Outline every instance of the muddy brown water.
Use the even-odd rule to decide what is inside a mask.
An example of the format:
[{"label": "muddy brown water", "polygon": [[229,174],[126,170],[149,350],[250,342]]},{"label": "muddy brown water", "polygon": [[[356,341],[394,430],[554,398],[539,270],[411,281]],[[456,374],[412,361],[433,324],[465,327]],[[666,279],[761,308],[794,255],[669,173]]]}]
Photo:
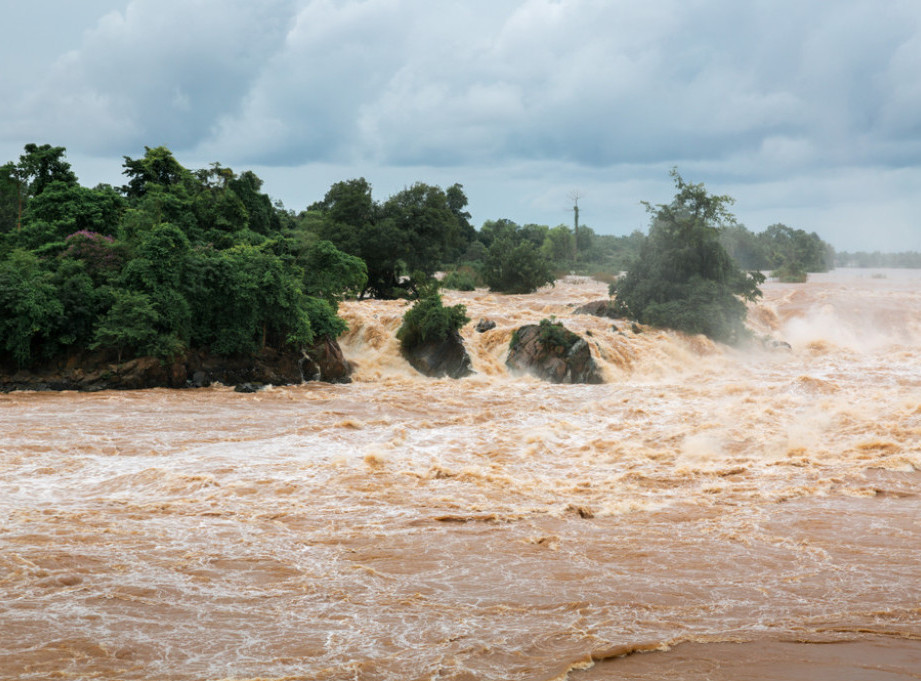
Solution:
[{"label": "muddy brown water", "polygon": [[[735,350],[711,342],[571,313],[576,305],[605,296],[604,284],[573,277],[529,296],[450,292],[447,303],[464,302],[473,321],[486,316],[499,324],[483,335],[464,329],[477,375],[460,381],[421,378],[399,356],[394,336],[404,302],[349,303],[342,308],[351,325],[342,347],[358,366],[353,385],[306,384],[244,395],[225,388],[94,393],[14,393],[0,396],[0,679],[594,680],[624,679],[919,679],[921,671],[921,272],[837,270],[800,285],[766,284],[764,300],[749,311],[752,326],[792,345],[792,351]],[[514,327],[552,316],[587,338],[608,382],[597,386],[556,386],[507,374],[502,361]]]}]

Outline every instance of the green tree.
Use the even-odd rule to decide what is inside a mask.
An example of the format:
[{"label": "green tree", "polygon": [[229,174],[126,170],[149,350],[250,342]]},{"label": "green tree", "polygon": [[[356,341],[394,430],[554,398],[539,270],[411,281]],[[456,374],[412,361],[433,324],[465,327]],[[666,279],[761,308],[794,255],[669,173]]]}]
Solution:
[{"label": "green tree", "polygon": [[720,243],[719,234],[721,226],[735,224],[734,217],[728,208],[733,202],[732,197],[707,194],[703,184],[688,184],[674,169],[671,173],[677,189],[673,202],[656,206],[645,204],[652,217],[650,229],[637,260],[624,277],[612,285],[616,310],[628,318],[656,326],[673,328],[688,333],[702,333],[715,340],[732,343],[740,341],[748,335],[744,324],[747,313],[744,301],[753,301],[762,295],[757,286],[764,280],[758,272],[747,273],[740,270]]},{"label": "green tree", "polygon": [[0,347],[20,367],[28,366],[34,358],[36,349],[52,339],[52,333],[64,311],[50,273],[43,269],[39,260],[35,255],[23,250],[14,250],[9,257],[0,262]]},{"label": "green tree", "polygon": [[335,307],[344,297],[359,295],[364,289],[368,281],[367,266],[362,259],[342,252],[329,241],[318,241],[308,247],[298,261],[304,272],[304,289],[308,295],[323,299]]},{"label": "green tree", "polygon": [[117,288],[113,293],[113,303],[101,320],[95,331],[91,349],[114,349],[117,353],[117,361],[120,365],[125,351],[139,355],[171,355],[170,348],[164,346],[157,329],[161,321],[153,303],[147,295],[141,292]]},{"label": "green tree", "polygon": [[546,284],[553,284],[555,280],[552,270],[552,263],[534,242],[516,231],[506,233],[493,241],[489,248],[482,272],[484,281],[492,291],[516,294],[529,293]]},{"label": "green tree", "polygon": [[17,230],[21,228],[25,211],[31,199],[43,193],[46,188],[53,183],[60,183],[64,185],[76,185],[77,179],[69,163],[64,160],[65,147],[53,147],[49,144],[39,145],[31,143],[25,145],[24,152],[20,157],[18,164],[8,163],[0,168],[0,231],[11,231],[14,224]]}]

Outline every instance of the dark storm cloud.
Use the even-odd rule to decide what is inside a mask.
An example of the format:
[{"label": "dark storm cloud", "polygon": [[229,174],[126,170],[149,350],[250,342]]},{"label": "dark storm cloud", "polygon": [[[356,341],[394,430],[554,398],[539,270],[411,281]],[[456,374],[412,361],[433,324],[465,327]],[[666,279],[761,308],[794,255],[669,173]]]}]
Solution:
[{"label": "dark storm cloud", "polygon": [[[391,177],[399,170],[432,169],[432,176],[489,177],[494,197],[484,182],[480,202],[498,204],[501,178],[523,198],[521,221],[557,222],[544,211],[560,203],[576,183],[591,188],[602,231],[630,231],[641,212],[622,217],[627,193],[639,189],[629,178],[657,176],[664,196],[637,195],[635,199],[666,200],[670,188],[665,170],[677,164],[690,179],[744,195],[758,220],[773,206],[806,227],[857,235],[858,226],[841,228],[842,217],[884,215],[903,236],[917,227],[911,203],[921,179],[921,4],[913,0],[869,1],[599,0],[276,0],[265,2],[202,0],[92,0],[80,16],[72,3],[60,2],[62,23],[57,24],[50,0],[39,14],[16,10],[24,25],[2,48],[9,77],[0,80],[0,145],[5,151],[34,140],[66,145],[74,155],[138,155],[144,145],[166,144],[183,158],[265,168],[320,165]],[[851,192],[861,181],[870,189],[858,205]],[[42,20],[43,50],[33,48],[35,29]]]}]

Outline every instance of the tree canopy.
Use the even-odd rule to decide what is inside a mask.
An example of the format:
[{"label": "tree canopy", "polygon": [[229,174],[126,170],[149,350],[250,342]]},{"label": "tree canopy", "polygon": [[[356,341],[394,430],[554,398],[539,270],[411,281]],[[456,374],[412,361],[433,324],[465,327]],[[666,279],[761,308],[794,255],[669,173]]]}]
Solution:
[{"label": "tree canopy", "polygon": [[303,349],[323,337],[337,337],[346,327],[334,309],[340,298],[364,287],[367,273],[363,261],[338,250],[331,243],[284,232],[288,219],[261,190],[262,182],[251,170],[239,174],[216,163],[205,169],[190,172],[164,147],[146,148],[143,158],[124,158],[125,187],[82,187],[64,159],[64,147],[29,144],[17,163],[4,164],[0,173],[0,343],[5,359],[22,367],[83,350],[113,351],[119,359],[143,354],[168,359],[190,350],[202,350],[221,356],[253,354],[265,347]]},{"label": "tree canopy", "polygon": [[745,301],[755,301],[761,294],[758,285],[765,279],[759,272],[744,272],[735,263],[720,243],[720,229],[736,224],[729,207],[734,201],[730,196],[709,194],[703,184],[686,183],[676,170],[672,170],[676,193],[672,203],[657,205],[645,204],[651,216],[649,234],[641,246],[638,258],[625,276],[612,285],[616,311],[628,318],[651,325],[672,328],[689,333],[702,333],[715,340],[731,343],[737,342],[749,335],[744,323],[747,312]]}]

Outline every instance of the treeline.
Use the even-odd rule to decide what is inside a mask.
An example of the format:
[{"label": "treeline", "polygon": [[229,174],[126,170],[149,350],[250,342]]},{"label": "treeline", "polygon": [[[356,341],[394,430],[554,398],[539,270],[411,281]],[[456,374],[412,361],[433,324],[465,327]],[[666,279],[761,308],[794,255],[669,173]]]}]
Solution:
[{"label": "treeline", "polygon": [[721,228],[720,243],[743,270],[770,271],[784,281],[806,281],[807,273],[828,271],[835,267],[835,252],[832,246],[824,241],[815,233],[808,233],[801,229],[795,229],[782,224],[773,224],[760,233],[753,233],[742,225],[731,225]]},{"label": "treeline", "polygon": [[884,253],[877,251],[871,253],[865,252],[841,252],[836,254],[836,266],[841,267],[872,268],[893,268],[916,269],[921,268],[921,253],[914,251],[891,253]]},{"label": "treeline", "polygon": [[[252,355],[268,347],[299,350],[338,336],[346,328],[336,309],[346,296],[419,299],[437,297],[436,271],[447,272],[441,286],[465,289],[484,286],[501,293],[528,293],[572,271],[612,281],[651,253],[658,235],[600,236],[587,226],[517,224],[509,219],[487,220],[478,230],[472,226],[462,185],[443,188],[418,182],[379,202],[365,178],[334,183],[320,200],[296,214],[262,192],[262,180],[250,171],[238,173],[218,163],[197,171],[184,168],[166,147],[146,148],[143,158],[123,157],[124,186],[82,187],[66,159],[64,147],[28,144],[19,159],[0,166],[0,365],[24,367],[87,350],[106,351],[119,359],[149,355],[167,360],[193,350],[220,356]],[[731,220],[711,230],[742,270],[824,271],[833,264],[834,251],[815,235],[777,224],[756,235]],[[428,329],[449,319],[454,327],[464,314],[430,303]]]}]

